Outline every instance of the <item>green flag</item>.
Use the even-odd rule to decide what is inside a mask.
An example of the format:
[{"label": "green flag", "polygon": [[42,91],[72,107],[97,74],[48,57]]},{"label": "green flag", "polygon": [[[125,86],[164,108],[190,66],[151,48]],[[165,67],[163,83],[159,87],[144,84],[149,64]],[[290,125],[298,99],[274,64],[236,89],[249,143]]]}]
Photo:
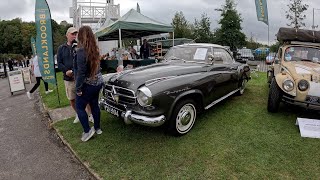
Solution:
[{"label": "green flag", "polygon": [[36,55],[36,43],[34,37],[31,37],[31,42],[32,54],[35,55]]},{"label": "green flag", "polygon": [[268,23],[268,15],[267,0],[255,0],[256,8],[257,15],[258,21],[261,21],[268,25],[269,21]]},{"label": "green flag", "polygon": [[36,48],[37,52],[40,71],[42,76],[43,80],[49,83],[56,84],[55,71],[54,65],[53,48],[52,34],[50,10],[46,1],[47,0],[36,0],[35,11],[36,28],[37,32],[36,43]]}]

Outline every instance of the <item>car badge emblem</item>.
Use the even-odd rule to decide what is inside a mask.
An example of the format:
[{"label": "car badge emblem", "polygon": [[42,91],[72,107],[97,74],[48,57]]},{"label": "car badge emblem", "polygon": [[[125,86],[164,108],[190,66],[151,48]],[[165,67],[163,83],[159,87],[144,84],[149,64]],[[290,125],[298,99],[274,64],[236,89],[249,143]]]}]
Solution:
[{"label": "car badge emblem", "polygon": [[117,103],[119,102],[119,94],[118,96],[114,86],[112,86],[112,90],[111,95],[113,100]]}]

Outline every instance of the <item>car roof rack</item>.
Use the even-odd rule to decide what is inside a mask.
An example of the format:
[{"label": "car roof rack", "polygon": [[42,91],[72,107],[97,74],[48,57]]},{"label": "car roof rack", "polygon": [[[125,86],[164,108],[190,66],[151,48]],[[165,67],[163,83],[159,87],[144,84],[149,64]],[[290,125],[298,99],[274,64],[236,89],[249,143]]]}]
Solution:
[{"label": "car roof rack", "polygon": [[294,41],[310,43],[320,43],[320,31],[311,30],[301,29],[291,28],[287,28],[281,27],[283,28],[279,28],[279,30],[277,34],[277,40],[281,42],[290,42]]}]

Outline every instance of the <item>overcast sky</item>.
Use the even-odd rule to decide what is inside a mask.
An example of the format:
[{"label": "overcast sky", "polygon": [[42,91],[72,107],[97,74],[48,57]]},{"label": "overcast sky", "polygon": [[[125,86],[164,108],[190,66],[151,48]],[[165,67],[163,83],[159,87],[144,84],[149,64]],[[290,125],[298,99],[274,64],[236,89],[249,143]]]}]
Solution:
[{"label": "overcast sky", "polygon": [[[120,4],[121,15],[123,15],[132,8],[136,8],[136,3],[139,3],[142,14],[164,23],[170,24],[174,15],[178,11],[182,11],[189,22],[193,23],[195,18],[200,19],[202,13],[206,13],[211,21],[211,26],[212,30],[219,27],[217,23],[220,18],[220,13],[215,11],[214,9],[219,8],[225,3],[225,0],[115,0],[115,4]],[[254,0],[234,0],[237,4],[237,9],[243,20],[242,27],[244,32],[248,38],[252,37],[260,42],[268,43],[268,26],[262,22],[257,21],[255,5]],[[10,20],[17,17],[22,18],[23,21],[34,21],[34,12],[35,0],[0,0],[0,20]],[[268,2],[269,19],[270,27],[270,37],[271,45],[274,41],[275,35],[279,27],[285,26],[288,22],[285,17],[287,6],[290,0],[267,0]],[[72,24],[72,20],[69,16],[69,9],[72,5],[72,0],[47,0],[51,11],[52,18],[59,23],[63,20],[65,20]],[[309,7],[306,13],[307,17],[305,21],[307,28],[311,29],[312,23],[312,9],[316,8],[320,9],[320,0],[304,0],[303,3],[308,4]],[[315,24],[320,26],[320,10],[315,10]],[[107,2],[104,0],[91,0],[95,2]],[[90,1],[88,0],[80,0],[83,1]]]}]

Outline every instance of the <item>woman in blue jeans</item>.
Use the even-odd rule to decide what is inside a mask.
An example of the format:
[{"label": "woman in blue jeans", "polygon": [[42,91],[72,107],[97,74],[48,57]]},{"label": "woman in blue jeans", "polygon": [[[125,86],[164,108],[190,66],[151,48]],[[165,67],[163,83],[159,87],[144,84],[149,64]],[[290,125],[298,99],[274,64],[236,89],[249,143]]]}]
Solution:
[{"label": "woman in blue jeans", "polygon": [[[100,127],[100,109],[98,103],[99,93],[103,83],[103,79],[100,70],[100,59],[99,51],[96,40],[91,28],[88,26],[83,26],[79,29],[78,36],[78,45],[79,49],[77,51],[74,66],[76,74],[76,108],[78,116],[84,131],[81,138],[82,141],[88,141],[95,133],[99,134],[103,133]],[[90,128],[88,121],[88,116],[85,109],[88,103],[91,108],[92,114],[94,121],[94,127]]]}]

